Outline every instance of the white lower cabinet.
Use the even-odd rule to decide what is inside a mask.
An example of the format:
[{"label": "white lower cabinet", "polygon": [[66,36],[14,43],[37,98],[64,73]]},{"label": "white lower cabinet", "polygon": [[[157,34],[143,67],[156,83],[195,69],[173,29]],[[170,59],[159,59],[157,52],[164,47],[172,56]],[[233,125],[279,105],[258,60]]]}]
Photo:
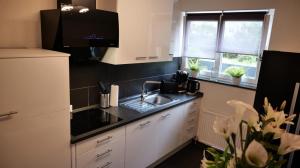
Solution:
[{"label": "white lower cabinet", "polygon": [[198,126],[198,116],[200,108],[200,104],[199,101],[195,100],[185,104],[179,107],[178,110],[182,110],[183,111],[182,116],[182,128],[180,136],[180,144],[182,144],[194,137],[195,137],[197,132]]},{"label": "white lower cabinet", "polygon": [[156,139],[156,145],[155,143],[157,158],[158,159],[162,157],[170,152],[176,148],[179,144],[181,127],[181,111],[177,110],[177,108],[171,108],[173,109],[166,110],[166,111],[159,114],[157,119],[155,123],[156,129],[156,135],[154,136]]},{"label": "white lower cabinet", "polygon": [[199,106],[198,100],[195,100],[188,103],[169,109],[157,114],[137,121],[120,128],[102,134],[75,144],[76,168],[145,168],[174,150],[178,147],[194,137],[196,135],[197,129]]},{"label": "white lower cabinet", "polygon": [[198,100],[194,100],[194,101],[169,109],[155,115],[147,118],[140,121],[135,122],[126,126],[126,143],[125,164],[125,168],[145,168],[172,151],[192,138],[196,135],[198,118],[199,106]]},{"label": "white lower cabinet", "polygon": [[76,168],[124,168],[125,134],[125,127],[119,128],[100,135],[80,142],[75,144],[76,152]]},{"label": "white lower cabinet", "polygon": [[143,168],[149,165],[155,161],[157,157],[156,154],[155,142],[156,137],[155,132],[156,132],[155,121],[157,120],[158,116],[159,115],[153,115],[155,116],[148,117],[139,121],[130,124],[126,126],[126,144],[125,163],[125,167],[128,168]]}]

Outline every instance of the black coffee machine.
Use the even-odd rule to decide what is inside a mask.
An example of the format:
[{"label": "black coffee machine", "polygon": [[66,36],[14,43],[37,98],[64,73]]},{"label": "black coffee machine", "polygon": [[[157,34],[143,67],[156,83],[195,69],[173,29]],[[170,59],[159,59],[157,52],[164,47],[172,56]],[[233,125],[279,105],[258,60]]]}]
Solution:
[{"label": "black coffee machine", "polygon": [[190,74],[186,71],[181,70],[177,70],[176,75],[177,91],[179,93],[185,93],[186,91],[186,84],[188,80],[188,75]]},{"label": "black coffee machine", "polygon": [[200,82],[196,80],[190,79],[188,79],[187,86],[186,88],[187,94],[192,95],[194,95],[198,93],[200,89]]}]

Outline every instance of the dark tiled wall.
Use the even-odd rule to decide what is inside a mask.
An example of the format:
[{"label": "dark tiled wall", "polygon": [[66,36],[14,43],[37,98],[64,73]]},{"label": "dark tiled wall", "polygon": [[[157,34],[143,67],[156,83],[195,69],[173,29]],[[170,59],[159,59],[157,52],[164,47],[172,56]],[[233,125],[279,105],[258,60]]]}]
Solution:
[{"label": "dark tiled wall", "polygon": [[[78,64],[71,63],[70,68],[70,85],[71,89],[70,93],[71,97],[71,103],[74,109],[96,104],[100,103],[99,102],[99,90],[97,86],[97,81],[102,81],[107,82],[113,84],[118,84],[120,89],[119,94],[119,98],[121,98],[141,93],[142,84],[146,80],[167,80],[171,79],[175,72],[179,69],[180,65],[180,58],[174,58],[173,61],[169,62],[146,63],[140,64],[113,65],[102,63],[86,63]],[[156,89],[153,86],[152,89]]]}]

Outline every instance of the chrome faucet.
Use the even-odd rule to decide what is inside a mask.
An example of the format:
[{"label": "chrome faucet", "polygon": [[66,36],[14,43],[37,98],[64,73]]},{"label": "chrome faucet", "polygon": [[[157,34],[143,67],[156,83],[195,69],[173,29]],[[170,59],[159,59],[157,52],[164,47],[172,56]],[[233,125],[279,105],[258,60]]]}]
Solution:
[{"label": "chrome faucet", "polygon": [[146,84],[161,84],[161,82],[159,81],[145,81],[142,86],[141,101],[145,101],[144,100],[147,95],[147,93],[145,93],[146,89],[145,90]]}]

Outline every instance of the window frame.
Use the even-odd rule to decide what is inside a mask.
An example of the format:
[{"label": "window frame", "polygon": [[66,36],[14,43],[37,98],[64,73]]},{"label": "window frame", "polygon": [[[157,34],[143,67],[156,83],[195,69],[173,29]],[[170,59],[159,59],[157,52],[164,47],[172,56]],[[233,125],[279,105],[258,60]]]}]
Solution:
[{"label": "window frame", "polygon": [[[186,13],[184,20],[183,39],[183,48],[182,52],[183,56],[182,59],[184,64],[183,68],[187,70],[187,66],[188,58],[199,58],[201,63],[201,60],[209,60],[214,61],[214,68],[210,70],[203,73],[202,74],[200,70],[200,73],[198,77],[212,80],[216,81],[217,80],[224,81],[226,82],[231,81],[231,77],[222,73],[221,74],[222,62],[222,52],[220,52],[220,46],[222,38],[224,22],[227,20],[240,20],[249,21],[246,19],[258,21],[256,20],[263,21],[261,39],[259,48],[259,52],[254,56],[257,56],[256,73],[255,78],[251,78],[244,76],[242,79],[242,83],[248,84],[256,86],[258,78],[260,68],[262,51],[268,46],[267,41],[267,36],[270,30],[268,29],[269,21],[268,15],[270,11],[266,10],[253,10],[251,11],[236,11],[238,12],[232,11],[208,12],[200,12],[194,13],[192,12]],[[211,16],[213,15],[219,15],[218,25],[216,46],[215,57],[214,59],[210,59],[198,57],[188,57],[185,53],[187,46],[188,22],[198,20],[217,20],[212,18],[207,17],[207,18],[199,16]],[[252,54],[234,53],[237,54],[250,55]]]}]

